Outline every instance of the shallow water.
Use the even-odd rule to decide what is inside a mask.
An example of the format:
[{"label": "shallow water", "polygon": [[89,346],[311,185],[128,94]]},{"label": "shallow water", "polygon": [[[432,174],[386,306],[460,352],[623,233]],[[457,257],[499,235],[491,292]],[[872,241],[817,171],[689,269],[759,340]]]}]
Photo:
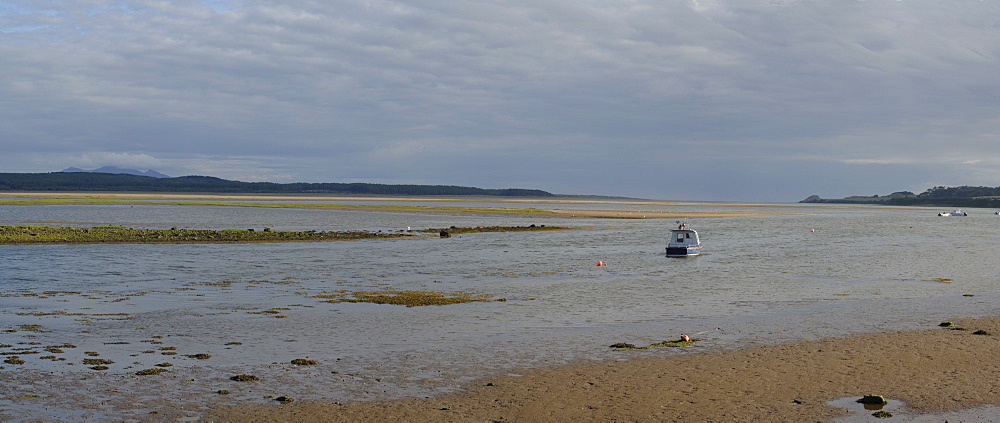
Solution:
[{"label": "shallow water", "polygon": [[[583,359],[621,359],[806,340],[875,331],[924,328],[952,318],[997,315],[999,264],[992,253],[1000,241],[1000,217],[987,210],[970,209],[968,217],[937,217],[938,210],[836,207],[774,208],[803,216],[686,219],[701,234],[704,255],[672,260],[662,256],[672,220],[619,220],[223,207],[64,205],[59,206],[0,206],[0,225],[33,224],[78,226],[117,225],[146,228],[271,228],[281,230],[397,230],[465,226],[542,224],[583,228],[558,232],[466,234],[447,238],[256,244],[106,245],[0,246],[0,331],[0,353],[16,354],[26,363],[0,369],[0,417],[75,420],[106,417],[139,419],[151,411],[183,408],[191,419],[210,402],[267,401],[267,395],[336,401],[431,395],[452,390],[473,378]],[[419,307],[324,302],[316,295],[384,289],[487,293],[507,301]],[[617,341],[645,345],[678,337],[683,332],[704,339],[693,348],[614,351],[607,347]],[[105,371],[90,370],[81,361],[89,356],[114,360]],[[135,376],[133,372],[164,363],[173,364],[160,376]],[[262,381],[244,384],[227,380],[234,374],[255,374]],[[316,359],[317,366],[291,366],[294,358]],[[153,387],[155,395],[140,400],[126,398]],[[56,354],[42,350],[45,346],[75,345]],[[736,206],[711,206],[697,209],[747,210]],[[617,207],[678,210],[681,206]],[[212,354],[207,361],[186,356],[198,353]]]}]

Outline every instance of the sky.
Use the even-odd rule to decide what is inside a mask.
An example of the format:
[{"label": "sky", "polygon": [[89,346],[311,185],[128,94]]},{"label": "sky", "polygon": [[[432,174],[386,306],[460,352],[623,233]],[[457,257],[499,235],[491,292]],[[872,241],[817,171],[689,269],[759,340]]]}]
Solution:
[{"label": "sky", "polygon": [[356,182],[540,189],[559,194],[626,196],[662,200],[766,202],[796,202],[814,194],[826,198],[925,190],[935,186],[1000,186],[1000,2],[992,0],[256,0],[4,0],[0,2],[0,172],[38,173],[112,166],[157,171],[172,176],[203,175],[250,182]]}]

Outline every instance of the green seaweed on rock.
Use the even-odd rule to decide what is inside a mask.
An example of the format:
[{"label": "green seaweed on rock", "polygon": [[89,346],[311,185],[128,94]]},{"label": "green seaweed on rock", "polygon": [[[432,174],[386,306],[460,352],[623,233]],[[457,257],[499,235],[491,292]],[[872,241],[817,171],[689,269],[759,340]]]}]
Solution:
[{"label": "green seaweed on rock", "polygon": [[887,400],[881,395],[877,394],[868,394],[855,401],[862,404],[871,405],[883,405],[887,404]]},{"label": "green seaweed on rock", "polygon": [[660,347],[679,347],[690,346],[703,339],[693,338],[686,340],[681,339],[673,340],[668,340],[641,347],[635,346],[634,344],[624,343],[618,343],[610,345],[610,347],[616,350],[621,350],[650,349]]}]

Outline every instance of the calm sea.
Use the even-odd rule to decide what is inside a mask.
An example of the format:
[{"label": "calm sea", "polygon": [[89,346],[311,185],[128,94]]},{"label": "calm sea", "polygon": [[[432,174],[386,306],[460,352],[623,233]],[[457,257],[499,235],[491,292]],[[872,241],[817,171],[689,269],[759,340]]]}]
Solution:
[{"label": "calm sea", "polygon": [[[38,395],[32,403],[0,398],[0,415],[21,419],[36,415],[68,420],[138,415],[165,403],[196,407],[217,401],[264,401],[269,394],[330,401],[425,396],[453,390],[474,378],[587,359],[624,359],[798,341],[877,331],[934,327],[947,319],[998,314],[1000,219],[992,210],[968,209],[969,217],[938,217],[936,209],[914,208],[597,205],[579,207],[603,208],[793,212],[796,216],[684,219],[702,238],[704,255],[679,259],[663,257],[672,219],[631,220],[146,205],[59,205],[55,206],[0,206],[0,225],[123,226],[142,228],[269,228],[281,230],[399,230],[455,226],[530,225],[571,226],[578,230],[529,233],[485,233],[393,240],[252,244],[112,245],[0,245],[0,352],[26,361],[0,370],[0,388],[9,395]],[[507,301],[419,307],[324,302],[324,296],[392,289],[488,294]],[[84,409],[65,398],[112,389],[140,391],[160,385],[161,395],[131,400],[136,410],[107,406]],[[677,338],[681,333],[704,339],[693,347],[614,352],[608,345],[622,341],[640,346]],[[253,374],[262,379],[250,390],[227,380],[233,374]],[[138,377],[134,372],[168,363],[166,374]],[[107,370],[91,370],[86,358],[110,359]],[[317,366],[290,366],[296,357],[316,360]],[[470,205],[507,207],[511,204],[476,203]],[[225,397],[214,394],[219,388],[233,391]],[[55,354],[43,348],[68,345]],[[553,207],[526,203],[515,207]]]}]

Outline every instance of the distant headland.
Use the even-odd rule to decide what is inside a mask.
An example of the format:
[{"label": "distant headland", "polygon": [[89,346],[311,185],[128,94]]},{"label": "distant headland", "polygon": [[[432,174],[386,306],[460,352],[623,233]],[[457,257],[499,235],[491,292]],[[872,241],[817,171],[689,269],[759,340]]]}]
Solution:
[{"label": "distant headland", "polygon": [[88,171],[71,167],[60,172],[40,173],[0,173],[0,191],[30,191],[45,192],[54,191],[149,192],[224,193],[303,194],[404,195],[418,196],[425,195],[502,196],[511,197],[550,197],[555,195],[544,190],[515,188],[497,189],[442,185],[400,185],[365,183],[295,183],[243,182],[208,176],[193,176],[171,177],[152,170],[141,172],[136,170],[106,167]]},{"label": "distant headland", "polygon": [[799,203],[827,203],[850,204],[871,204],[901,206],[933,206],[958,207],[1000,208],[1000,187],[981,187],[967,186],[951,187],[937,186],[918,194],[907,191],[901,191],[882,196],[878,195],[866,196],[854,196],[838,199],[824,199],[816,195],[811,195]]}]

